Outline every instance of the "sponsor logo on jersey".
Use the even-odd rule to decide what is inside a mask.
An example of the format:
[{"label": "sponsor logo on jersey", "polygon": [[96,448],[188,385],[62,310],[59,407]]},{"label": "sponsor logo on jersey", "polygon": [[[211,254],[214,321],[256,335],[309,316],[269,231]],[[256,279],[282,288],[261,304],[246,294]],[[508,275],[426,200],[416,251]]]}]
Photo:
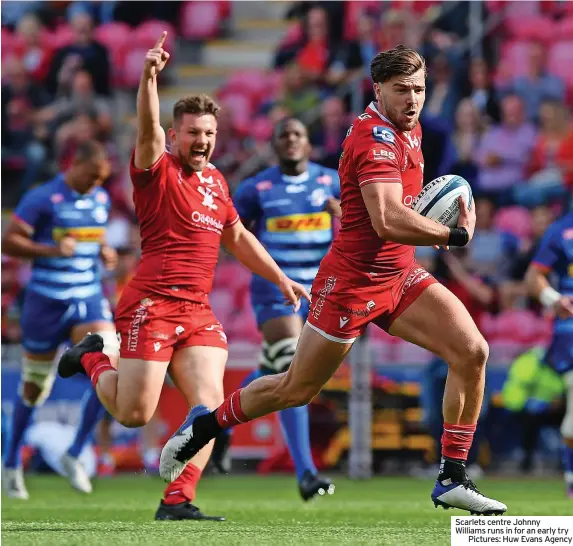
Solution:
[{"label": "sponsor logo on jersey", "polygon": [[342,305],[338,304],[337,305],[338,310],[348,315],[353,315],[359,317],[368,317],[375,306],[375,302],[369,301],[366,305],[364,309],[358,309],[354,308],[346,307]]},{"label": "sponsor logo on jersey", "polygon": [[367,119],[371,119],[372,117],[371,115],[367,113],[364,113],[357,117],[361,121],[363,121]]},{"label": "sponsor logo on jersey", "polygon": [[212,231],[217,231],[219,232],[223,230],[223,223],[216,219],[212,217],[201,213],[197,211],[193,211],[191,215],[191,220],[196,223],[201,225]]},{"label": "sponsor logo on jersey", "polygon": [[64,199],[63,195],[60,193],[55,193],[57,194],[53,194],[50,198],[51,202],[55,204],[62,202]]},{"label": "sponsor logo on jersey", "polygon": [[263,181],[261,181],[257,183],[255,187],[256,187],[257,191],[266,191],[271,189],[273,185],[271,181],[267,180]]},{"label": "sponsor logo on jersey", "polygon": [[101,204],[105,204],[108,202],[108,198],[107,194],[102,191],[103,192],[98,192],[95,198],[97,202]]},{"label": "sponsor logo on jersey", "polygon": [[288,185],[287,185],[285,189],[287,193],[299,193],[305,191],[306,191],[306,187],[302,184],[298,185],[292,184]]},{"label": "sponsor logo on jersey", "polygon": [[330,229],[332,224],[330,213],[322,212],[290,215],[272,218],[267,219],[267,231],[272,232],[286,232],[309,231],[316,231]]},{"label": "sponsor logo on jersey", "polygon": [[391,144],[395,142],[395,136],[392,130],[386,127],[380,126],[376,126],[372,128],[372,133],[375,141],[383,143],[389,143]]},{"label": "sponsor logo on jersey", "polygon": [[383,161],[388,160],[395,161],[396,157],[395,153],[391,151],[379,148],[374,148],[369,151],[368,155],[368,159],[372,161]]},{"label": "sponsor logo on jersey", "polygon": [[141,325],[145,320],[147,316],[147,310],[145,306],[140,306],[136,311],[128,331],[127,348],[128,352],[133,352],[137,351],[138,342],[139,338],[139,334]]},{"label": "sponsor logo on jersey", "polygon": [[412,207],[414,200],[412,195],[405,195],[403,199],[403,204],[408,207]]},{"label": "sponsor logo on jersey", "polygon": [[318,291],[318,296],[317,300],[312,309],[312,314],[315,319],[318,320],[325,302],[326,298],[334,288],[337,280],[335,276],[329,276],[325,281],[324,287]]},{"label": "sponsor logo on jersey", "polygon": [[104,223],[106,222],[108,218],[108,214],[107,210],[103,207],[99,206],[92,211],[92,216],[96,222],[100,223]]},{"label": "sponsor logo on jersey", "polygon": [[175,329],[175,334],[178,335],[182,334],[185,330],[185,328],[180,325],[178,325]]},{"label": "sponsor logo on jersey", "polygon": [[313,206],[318,207],[322,207],[327,200],[328,196],[326,192],[323,188],[316,188],[307,198]]},{"label": "sponsor logo on jersey", "polygon": [[202,205],[206,207],[211,210],[217,210],[218,206],[215,203],[213,198],[218,197],[218,194],[214,192],[209,188],[205,188],[201,186],[196,187],[203,197]]},{"label": "sponsor logo on jersey", "polygon": [[349,319],[348,317],[340,317],[340,322],[339,320],[340,326],[340,328],[342,328],[348,323]]},{"label": "sponsor logo on jersey", "polygon": [[411,272],[406,279],[403,287],[402,294],[404,294],[413,286],[417,284],[430,276],[430,275],[424,268],[418,267]]},{"label": "sponsor logo on jersey", "polygon": [[52,234],[54,241],[58,241],[67,236],[74,238],[78,242],[96,242],[98,243],[103,241],[105,237],[105,227],[56,227],[52,229]]},{"label": "sponsor logo on jersey", "polygon": [[332,185],[332,176],[325,174],[320,176],[316,178],[316,180],[318,184],[325,185],[329,186]]}]

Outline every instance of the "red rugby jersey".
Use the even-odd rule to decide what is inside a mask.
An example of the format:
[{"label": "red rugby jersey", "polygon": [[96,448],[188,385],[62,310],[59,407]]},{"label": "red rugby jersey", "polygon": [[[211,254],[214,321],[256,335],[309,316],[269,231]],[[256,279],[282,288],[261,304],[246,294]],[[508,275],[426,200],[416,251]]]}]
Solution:
[{"label": "red rugby jersey", "polygon": [[421,130],[419,124],[410,132],[401,132],[378,111],[375,104],[371,103],[363,114],[354,121],[342,146],[343,150],[339,166],[342,211],[341,228],[324,266],[341,261],[340,276],[357,281],[369,279],[376,282],[387,282],[398,278],[402,272],[410,267],[414,260],[415,247],[380,239],[373,227],[360,188],[371,183],[397,183],[402,185],[404,207],[410,207],[422,188],[424,162],[421,147]]},{"label": "red rugby jersey", "polygon": [[130,164],[130,173],[134,188],[134,200],[136,212],[140,225],[142,256],[135,275],[130,282],[132,286],[155,293],[195,301],[210,292],[220,247],[220,241],[223,229],[240,221],[230,196],[224,176],[210,163],[201,173],[192,171],[183,165],[175,155],[165,152],[150,169],[143,170],[135,167],[133,153]]}]

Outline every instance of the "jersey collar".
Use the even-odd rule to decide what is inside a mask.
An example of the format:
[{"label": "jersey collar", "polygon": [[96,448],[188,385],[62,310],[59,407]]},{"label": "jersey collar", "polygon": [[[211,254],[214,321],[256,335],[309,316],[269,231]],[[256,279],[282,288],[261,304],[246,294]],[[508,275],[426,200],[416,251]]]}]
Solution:
[{"label": "jersey collar", "polygon": [[296,176],[286,175],[281,173],[282,179],[286,182],[290,183],[291,184],[297,184],[302,183],[308,181],[309,177],[309,171],[306,171]]},{"label": "jersey collar", "polygon": [[369,108],[375,112],[380,118],[394,128],[395,128],[394,124],[387,118],[382,114],[379,112],[374,101],[372,101],[369,106]]}]

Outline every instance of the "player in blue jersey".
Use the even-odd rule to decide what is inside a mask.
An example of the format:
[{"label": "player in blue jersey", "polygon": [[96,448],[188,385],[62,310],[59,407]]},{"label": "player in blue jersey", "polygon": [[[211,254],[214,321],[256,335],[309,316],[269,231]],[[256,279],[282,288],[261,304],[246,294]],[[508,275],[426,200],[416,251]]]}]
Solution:
[{"label": "player in blue jersey", "polygon": [[[102,146],[94,141],[78,146],[70,170],[26,193],[20,202],[2,240],[2,250],[6,255],[33,260],[31,277],[26,289],[21,316],[22,341],[24,353],[20,388],[12,416],[11,433],[3,462],[3,487],[10,498],[28,499],[28,493],[24,484],[20,453],[24,436],[36,408],[48,398],[55,378],[53,362],[58,346],[69,340],[75,344],[91,331],[103,336],[109,356],[117,355],[119,349],[108,301],[103,296],[100,275],[100,257],[107,269],[115,267],[116,252],[104,244],[105,232],[110,206],[109,195],[100,186],[110,173],[110,166]],[[84,400],[84,406],[76,439],[61,460],[62,470],[75,488],[86,493],[92,491],[89,478],[78,460],[81,449],[104,411],[94,390],[89,389]]]},{"label": "player in blue jersey", "polygon": [[[526,274],[526,281],[531,295],[538,299],[543,306],[554,313],[555,317],[552,341],[546,355],[547,363],[563,376],[566,388],[567,407],[561,430],[565,445],[565,479],[568,496],[573,500],[573,212],[570,212],[550,226],[541,241]],[[557,290],[551,286],[549,279],[552,275],[557,279]]]},{"label": "player in blue jersey", "polygon": [[[273,145],[280,164],[265,170],[240,184],[233,198],[242,221],[252,230],[287,276],[300,283],[309,290],[322,259],[330,247],[333,235],[332,215],[340,216],[340,186],[337,172],[308,161],[311,149],[306,128],[298,119],[288,118],[278,123],[273,134]],[[303,302],[298,312],[293,312],[292,307],[285,306],[283,294],[271,283],[254,274],[251,284],[251,300],[259,328],[264,338],[260,368],[248,378],[249,382],[259,375],[281,373],[287,370],[295,353],[297,342],[308,313],[308,302]],[[332,493],[335,489],[331,482],[318,476],[311,454],[307,406],[292,408],[279,412],[280,421],[295,467],[301,496],[306,501],[317,494]]]}]

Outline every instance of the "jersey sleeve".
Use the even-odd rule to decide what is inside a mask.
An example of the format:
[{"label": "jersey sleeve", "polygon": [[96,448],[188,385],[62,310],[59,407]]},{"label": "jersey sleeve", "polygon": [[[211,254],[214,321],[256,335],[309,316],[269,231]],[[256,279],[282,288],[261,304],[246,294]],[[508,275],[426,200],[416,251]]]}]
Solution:
[{"label": "jersey sleeve", "polygon": [[235,206],[232,199],[229,199],[227,206],[227,214],[226,221],[224,225],[224,229],[230,227],[237,223],[240,219],[239,215]]},{"label": "jersey sleeve", "polygon": [[403,155],[399,147],[397,135],[389,127],[366,124],[361,124],[356,132],[354,140],[354,160],[358,182],[360,187],[373,183],[402,183],[401,168]]},{"label": "jersey sleeve", "polygon": [[560,232],[555,226],[551,226],[541,240],[532,260],[532,263],[547,271],[553,269],[559,259],[560,243]]},{"label": "jersey sleeve", "polygon": [[167,161],[167,152],[164,152],[150,168],[146,169],[140,169],[136,167],[134,162],[135,158],[135,150],[134,148],[130,160],[130,175],[133,185],[139,187],[143,187],[153,183],[157,183],[164,179],[165,169]]},{"label": "jersey sleeve", "polygon": [[259,193],[256,187],[255,181],[252,179],[247,179],[240,184],[234,194],[233,199],[237,212],[241,219],[246,222],[249,223],[260,218],[262,210],[260,204]]},{"label": "jersey sleeve", "polygon": [[40,221],[41,217],[49,213],[49,207],[51,202],[41,186],[28,192],[24,195],[14,211],[14,219],[20,223],[24,224],[29,230],[35,231]]}]

